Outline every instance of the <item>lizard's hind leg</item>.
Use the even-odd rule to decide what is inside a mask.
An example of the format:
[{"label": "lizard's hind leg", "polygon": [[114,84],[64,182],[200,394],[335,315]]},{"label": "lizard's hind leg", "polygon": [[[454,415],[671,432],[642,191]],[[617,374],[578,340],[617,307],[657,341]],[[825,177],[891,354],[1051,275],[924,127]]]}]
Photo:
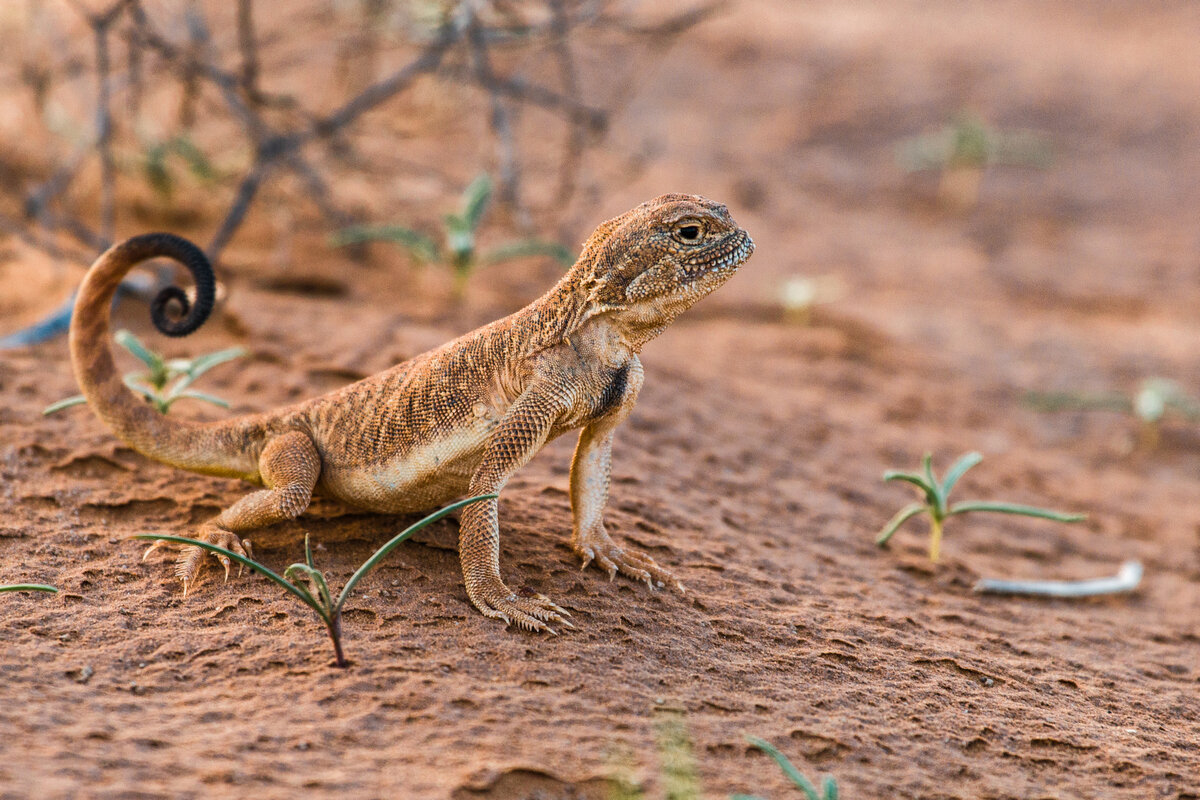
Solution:
[{"label": "lizard's hind leg", "polygon": [[[303,432],[293,431],[271,439],[264,448],[259,459],[259,472],[266,488],[242,498],[216,517],[203,524],[196,539],[221,546],[248,557],[252,553],[249,541],[240,538],[238,534],[298,517],[308,506],[321,469],[320,457],[311,439]],[[186,546],[176,560],[175,575],[183,581],[185,594],[199,573],[205,550],[196,546]],[[228,580],[230,559],[222,554],[214,554],[222,564]]]}]

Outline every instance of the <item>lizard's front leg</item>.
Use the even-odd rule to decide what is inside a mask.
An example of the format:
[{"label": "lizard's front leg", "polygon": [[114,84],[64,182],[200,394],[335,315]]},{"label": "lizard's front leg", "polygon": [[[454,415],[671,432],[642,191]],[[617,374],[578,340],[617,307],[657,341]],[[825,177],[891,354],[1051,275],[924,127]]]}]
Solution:
[{"label": "lizard's front leg", "polygon": [[656,584],[669,586],[681,592],[684,588],[671,572],[659,565],[649,556],[613,541],[607,533],[603,523],[603,511],[607,501],[610,482],[612,440],[615,429],[628,415],[633,408],[641,382],[641,370],[639,362],[631,375],[627,390],[620,406],[607,415],[591,423],[581,431],[572,463],[570,478],[570,496],[573,514],[572,547],[582,559],[584,569],[593,561],[612,578],[619,572],[635,579],[644,581],[653,588]]},{"label": "lizard's front leg", "polygon": [[[505,584],[500,576],[498,500],[492,499],[473,503],[464,509],[460,518],[459,552],[468,596],[477,609],[489,618],[501,619],[528,629],[554,631],[546,623],[551,622],[573,627],[565,618],[569,613],[542,595],[520,596]],[[531,459],[545,442],[558,416],[562,413],[565,400],[552,392],[533,389],[523,394],[510,408],[489,439],[485,454],[471,481],[469,492],[471,496],[499,493],[511,475]]]}]

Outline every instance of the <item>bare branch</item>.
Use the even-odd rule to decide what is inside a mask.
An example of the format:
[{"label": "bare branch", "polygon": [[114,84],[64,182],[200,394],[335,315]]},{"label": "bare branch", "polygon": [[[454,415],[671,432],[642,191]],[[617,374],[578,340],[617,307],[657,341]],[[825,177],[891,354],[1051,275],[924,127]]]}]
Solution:
[{"label": "bare branch", "polygon": [[353,223],[353,218],[338,207],[333,200],[332,192],[324,179],[316,169],[298,153],[294,152],[287,156],[287,161],[290,168],[305,184],[310,197],[327,220],[334,229],[343,228]]},{"label": "bare branch", "polygon": [[488,92],[491,111],[489,120],[491,128],[496,137],[499,154],[499,164],[500,200],[521,213],[519,202],[519,171],[509,112],[504,101],[495,87],[496,81],[490,62],[486,43],[482,34],[482,28],[476,18],[472,16],[468,25],[468,33],[473,71],[478,82]]},{"label": "bare branch", "polygon": [[[576,67],[569,43],[570,20],[563,0],[550,0],[552,44],[565,94],[569,97],[579,97],[579,87]],[[568,203],[574,194],[576,187],[575,181],[583,151],[586,127],[573,118],[569,125],[560,168],[557,202],[561,205]]]},{"label": "bare branch", "polygon": [[228,243],[242,222],[260,187],[273,165],[273,159],[263,159],[259,158],[240,184],[236,193],[234,201],[218,229],[210,241],[205,253],[213,261],[217,261],[220,253]]},{"label": "bare branch", "polygon": [[315,121],[309,129],[296,137],[301,145],[315,138],[326,138],[350,124],[359,117],[395,96],[409,87],[417,77],[438,68],[447,51],[462,35],[462,25],[452,23],[444,26],[438,37],[414,60],[388,77],[373,84],[329,115]]},{"label": "bare branch", "polygon": [[653,25],[641,25],[630,23],[622,19],[602,18],[611,26],[624,32],[658,40],[670,40],[676,38],[697,25],[715,16],[729,7],[729,0],[712,0],[683,11]]},{"label": "bare branch", "polygon": [[98,99],[96,113],[96,146],[99,152],[101,171],[101,235],[107,247],[114,240],[116,223],[114,161],[112,150],[113,125],[110,105],[111,99],[109,41],[109,26],[117,17],[111,16],[100,20],[94,20],[92,24],[95,38],[96,66],[98,85]]},{"label": "bare branch", "polygon": [[237,21],[238,43],[242,61],[240,83],[247,100],[254,105],[263,105],[263,98],[258,89],[259,64],[256,38],[253,19],[253,0],[237,0]]}]

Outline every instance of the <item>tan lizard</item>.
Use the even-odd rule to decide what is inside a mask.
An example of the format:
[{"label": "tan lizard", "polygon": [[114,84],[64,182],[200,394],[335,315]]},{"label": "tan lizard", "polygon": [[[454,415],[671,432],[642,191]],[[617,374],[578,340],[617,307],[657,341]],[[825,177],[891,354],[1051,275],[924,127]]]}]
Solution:
[{"label": "tan lizard", "polygon": [[[77,379],[93,411],[127,444],[152,459],[199,473],[240,478],[263,486],[202,525],[197,538],[245,554],[251,546],[240,534],[301,515],[315,491],[357,508],[388,514],[434,509],[462,496],[499,493],[510,477],[554,437],[581,428],[569,476],[574,548],[586,566],[593,561],[606,572],[683,589],[671,573],[647,556],[613,542],[601,518],[608,496],[613,431],[631,412],[644,380],[639,350],[687,308],[725,282],[754,251],[753,241],[732,219],[725,206],[697,196],[664,195],[603,224],[590,236],[578,261],[548,293],[521,310],[383,372],[316,399],[258,414],[207,423],[182,422],[159,414],[125,388],[109,349],[109,311],[113,294],[123,276],[140,261],[159,256],[177,260],[189,269],[196,283],[194,306],[176,286],[163,290],[150,307],[158,330],[179,337],[197,329],[212,312],[214,273],[201,251],[185,239],[167,234],[146,234],[116,245],[99,257],[82,282],[70,330],[71,355]],[[500,577],[498,502],[492,499],[466,506],[460,518],[459,548],[467,595],[484,615],[538,631],[566,621],[567,612],[542,595],[515,594]],[[187,590],[203,563],[203,549],[191,545],[181,552],[175,570]],[[230,559],[220,556],[228,578]]]}]

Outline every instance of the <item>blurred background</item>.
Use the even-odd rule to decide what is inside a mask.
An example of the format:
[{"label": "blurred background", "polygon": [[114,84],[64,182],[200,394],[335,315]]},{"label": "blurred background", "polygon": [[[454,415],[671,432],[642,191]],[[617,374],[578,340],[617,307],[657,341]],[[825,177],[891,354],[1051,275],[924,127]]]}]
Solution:
[{"label": "blurred background", "polygon": [[[563,637],[602,677],[580,684],[575,651],[537,650],[548,679],[529,684],[520,666],[539,647],[465,614],[448,539],[412,548],[422,591],[450,609],[441,616],[404,592],[378,602],[377,640],[395,635],[389,621],[432,613],[410,658],[434,683],[362,690],[389,710],[420,697],[435,724],[419,729],[446,769],[417,771],[426,788],[528,785],[487,781],[533,762],[559,775],[604,774],[612,738],[629,738],[642,776],[654,786],[652,703],[682,706],[707,785],[729,792],[754,786],[765,761],[747,761],[743,733],[773,734],[812,769],[836,773],[850,796],[1121,796],[1191,797],[1196,742],[1171,727],[1196,718],[1200,379],[1200,4],[1193,2],[967,0],[650,2],[646,0],[9,0],[0,4],[0,331],[0,442],[13,541],[36,529],[35,562],[112,591],[170,595],[167,571],[126,571],[121,550],[97,544],[88,576],[71,556],[75,534],[106,538],[110,522],[136,533],[145,513],[180,530],[238,494],[227,482],[179,477],[137,460],[83,411],[41,418],[44,405],[75,392],[61,332],[71,294],[91,260],[113,240],[159,228],[194,238],[217,261],[221,312],[195,337],[160,344],[174,356],[242,345],[251,360],[211,373],[212,388],[243,412],[310,396],[379,370],[520,307],[550,287],[595,225],[666,191],[720,199],[758,244],[747,267],[646,349],[647,389],[615,452],[613,529],[653,549],[703,600],[651,600],[591,575],[576,579],[563,545],[570,441],[556,442],[513,483],[506,562],[554,598],[569,592],[596,636]],[[905,496],[878,476],[934,452],[939,470],[972,448],[989,458],[964,481],[964,492],[1088,512],[1087,526],[981,520],[948,533],[944,567],[926,565],[920,536],[900,534],[886,554],[870,541]],[[1147,564],[1141,597],[1113,604],[980,606],[967,590],[980,574],[1082,577],[1111,573],[1128,556]],[[417,756],[309,688],[301,696],[357,765],[379,754],[410,765]],[[276,633],[240,607],[221,618],[251,663],[251,685],[271,696]],[[507,714],[476,731],[478,750],[461,749],[455,679],[487,680]],[[117,323],[148,333],[144,299],[168,270],[130,279]],[[86,508],[116,474],[141,512],[97,520]],[[565,708],[582,722],[547,741],[526,734]],[[129,645],[156,652],[172,631],[147,619]],[[374,522],[314,522],[318,536],[357,536]],[[355,644],[365,661],[393,652],[365,633]],[[281,564],[296,558],[283,536],[263,550]],[[212,749],[225,735],[200,725],[187,734]],[[0,564],[25,565],[24,548],[8,543]],[[149,756],[120,775],[159,774]],[[366,791],[400,784],[326,781]],[[178,414],[222,414],[183,403]]]}]

